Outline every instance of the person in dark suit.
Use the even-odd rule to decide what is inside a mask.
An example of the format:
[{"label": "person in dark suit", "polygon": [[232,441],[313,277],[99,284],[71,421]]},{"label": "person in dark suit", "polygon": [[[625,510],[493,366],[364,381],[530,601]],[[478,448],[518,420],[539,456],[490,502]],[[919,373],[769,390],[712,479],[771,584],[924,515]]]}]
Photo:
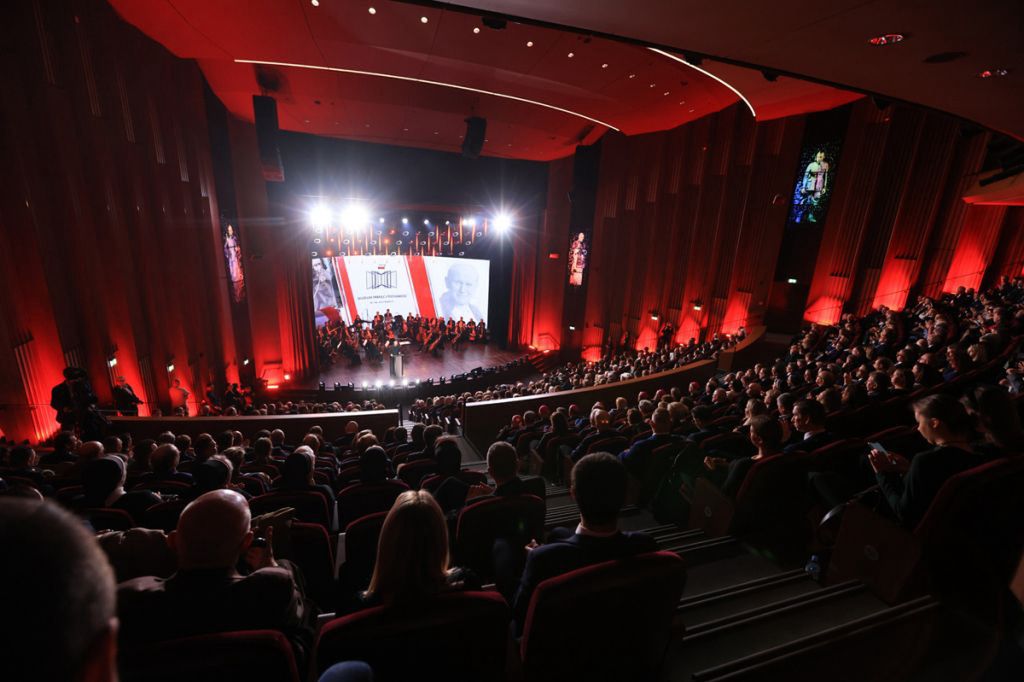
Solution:
[{"label": "person in dark suit", "polygon": [[972,422],[964,406],[950,396],[938,394],[917,400],[913,406],[918,431],[934,447],[916,454],[910,460],[896,453],[872,449],[869,460],[886,500],[898,519],[907,527],[912,528],[922,519],[944,483],[952,476],[990,461],[990,454],[975,452],[972,446]]},{"label": "person in dark suit", "polygon": [[595,453],[582,457],[572,470],[570,492],[580,509],[580,522],[574,532],[565,532],[553,542],[540,546],[533,542],[527,546],[528,556],[513,603],[513,611],[519,632],[522,628],[532,596],[537,586],[545,580],[589,565],[658,550],[657,544],[652,537],[640,532],[621,532],[618,528],[618,515],[625,501],[627,485],[626,469],[616,456],[606,453]]},{"label": "person in dark suit", "polygon": [[825,408],[818,400],[804,400],[796,401],[793,410],[792,424],[795,431],[801,435],[794,434],[789,443],[784,449],[784,454],[790,454],[802,452],[808,453],[836,441],[838,437],[834,434],[827,431],[825,426],[826,412]]},{"label": "person in dark suit", "polygon": [[115,407],[122,416],[138,416],[138,406],[144,402],[135,393],[132,387],[127,382],[125,376],[119,376],[115,385],[112,390]]},{"label": "person in dark suit", "polygon": [[654,451],[661,446],[676,442],[684,442],[683,437],[671,433],[673,425],[669,410],[661,408],[654,410],[651,421],[653,429],[653,434],[646,438],[636,442],[627,450],[618,455],[629,473],[638,478],[642,478],[650,466]]},{"label": "person in dark suit", "polygon": [[21,445],[11,449],[8,455],[8,466],[0,470],[0,476],[8,477],[12,476],[26,479],[31,481],[33,486],[44,496],[49,496],[53,494],[54,490],[43,473],[38,467],[39,459],[34,449],[26,445]]},{"label": "person in dark suit", "polygon": [[[117,599],[122,644],[130,646],[207,633],[260,629],[279,630],[290,640],[301,666],[312,640],[311,620],[315,616],[296,583],[290,567],[275,561],[272,546],[272,529],[268,528],[265,540],[255,547],[248,504],[242,496],[231,490],[217,490],[198,497],[183,510],[176,530],[169,535],[168,542],[178,555],[178,571],[167,579],[148,576],[129,580],[119,586]],[[236,568],[243,555],[249,574],[243,576]]]},{"label": "person in dark suit", "polygon": [[592,425],[595,430],[584,438],[580,442],[572,452],[570,457],[576,462],[585,455],[590,445],[597,441],[612,437],[620,436],[621,434],[611,426],[610,419],[610,415],[605,409],[597,409],[593,411],[591,421]]},{"label": "person in dark suit", "polygon": [[711,406],[702,404],[694,407],[691,413],[691,417],[697,430],[687,435],[687,438],[695,443],[699,444],[705,439],[721,433],[721,429],[711,423],[714,419],[714,411]]}]

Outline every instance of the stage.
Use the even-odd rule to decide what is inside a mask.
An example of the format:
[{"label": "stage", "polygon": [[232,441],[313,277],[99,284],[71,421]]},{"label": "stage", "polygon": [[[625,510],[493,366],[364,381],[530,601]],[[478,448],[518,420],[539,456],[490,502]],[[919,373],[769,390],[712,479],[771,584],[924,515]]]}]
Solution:
[{"label": "stage", "polygon": [[404,377],[391,377],[389,367],[389,360],[386,355],[382,363],[369,363],[361,353],[362,365],[350,368],[347,360],[338,363],[305,382],[303,386],[295,386],[291,388],[316,389],[321,381],[330,389],[337,382],[344,386],[350,383],[357,388],[362,387],[364,382],[371,388],[379,382],[386,387],[393,378],[398,385],[404,380],[413,384],[431,379],[437,382],[442,377],[448,382],[452,376],[468,373],[477,368],[485,369],[502,366],[525,357],[527,353],[523,351],[503,350],[492,344],[482,345],[468,345],[465,350],[455,351],[448,348],[435,357],[428,353],[419,353],[414,345],[407,346],[404,354]]}]

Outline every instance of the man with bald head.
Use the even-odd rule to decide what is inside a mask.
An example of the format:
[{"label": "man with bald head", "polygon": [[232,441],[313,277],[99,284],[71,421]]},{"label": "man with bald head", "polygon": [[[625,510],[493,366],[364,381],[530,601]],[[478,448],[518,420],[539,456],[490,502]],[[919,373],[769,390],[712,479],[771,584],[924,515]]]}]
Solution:
[{"label": "man with bald head", "polygon": [[[123,582],[118,589],[118,612],[122,624],[121,639],[127,645],[164,640],[206,633],[261,629],[279,630],[288,637],[301,664],[312,640],[312,630],[309,624],[315,616],[296,583],[290,566],[277,564],[267,540],[262,539],[255,547],[248,504],[243,496],[232,490],[216,490],[199,496],[183,510],[176,529],[168,537],[168,544],[178,557],[178,571],[169,578],[143,577]],[[250,573],[243,575],[236,569],[243,556]]]},{"label": "man with bald head", "polygon": [[440,298],[439,314],[446,319],[466,319],[481,320],[483,315],[479,308],[474,304],[479,277],[479,273],[471,263],[459,260],[450,267],[445,277],[446,290]]}]

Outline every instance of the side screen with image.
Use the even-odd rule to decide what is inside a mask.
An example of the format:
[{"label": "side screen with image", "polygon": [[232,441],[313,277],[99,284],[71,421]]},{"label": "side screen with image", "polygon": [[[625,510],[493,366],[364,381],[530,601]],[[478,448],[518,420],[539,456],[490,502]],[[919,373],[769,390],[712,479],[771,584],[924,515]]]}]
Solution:
[{"label": "side screen with image", "polygon": [[414,315],[481,321],[488,321],[489,260],[447,257],[382,255],[378,256],[343,256],[312,259],[314,312],[318,327],[330,320],[350,324],[357,319],[370,320],[378,312],[382,314],[389,310],[395,315]]}]

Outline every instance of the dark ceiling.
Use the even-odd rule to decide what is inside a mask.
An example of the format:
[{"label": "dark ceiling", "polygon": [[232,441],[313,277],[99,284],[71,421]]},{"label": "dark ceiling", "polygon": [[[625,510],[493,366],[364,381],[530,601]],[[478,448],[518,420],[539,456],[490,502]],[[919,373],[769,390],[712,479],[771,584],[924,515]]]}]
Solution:
[{"label": "dark ceiling", "polygon": [[[235,116],[252,120],[252,96],[268,89],[277,100],[282,129],[350,139],[452,151],[460,150],[467,116],[483,116],[488,122],[484,155],[545,161],[571,155],[577,144],[593,142],[610,129],[636,134],[672,128],[736,103],[741,92],[760,120],[831,108],[861,97],[857,93],[783,76],[770,83],[759,70],[715,62],[704,62],[705,74],[671,55],[658,53],[638,44],[510,20],[502,30],[485,25],[479,14],[382,0],[293,0],[109,0],[122,17],[180,57],[196,59],[215,93]],[[508,11],[584,26],[584,19],[626,35],[647,24],[635,10],[645,2],[492,2]],[[673,13],[671,21],[677,30],[693,27],[693,17]],[[815,49],[803,48],[807,60],[819,59]]]}]

